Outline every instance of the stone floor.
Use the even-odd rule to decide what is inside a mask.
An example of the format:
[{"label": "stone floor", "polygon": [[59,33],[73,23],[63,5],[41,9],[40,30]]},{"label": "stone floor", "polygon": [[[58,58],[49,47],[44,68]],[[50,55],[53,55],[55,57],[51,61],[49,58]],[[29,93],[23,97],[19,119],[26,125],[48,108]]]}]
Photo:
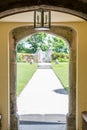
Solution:
[{"label": "stone floor", "polygon": [[22,124],[21,126],[20,124],[19,130],[66,130],[66,125],[64,124],[36,124],[38,125],[30,124],[31,125],[26,124]]}]

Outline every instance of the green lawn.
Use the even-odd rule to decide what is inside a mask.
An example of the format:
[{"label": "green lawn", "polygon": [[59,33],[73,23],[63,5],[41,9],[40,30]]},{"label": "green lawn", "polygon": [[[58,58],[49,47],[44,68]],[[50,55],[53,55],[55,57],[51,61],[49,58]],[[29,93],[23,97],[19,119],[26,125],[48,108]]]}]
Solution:
[{"label": "green lawn", "polygon": [[31,78],[33,74],[34,74],[37,68],[37,64],[35,63],[36,64],[22,63],[17,63],[17,95],[19,95],[24,88],[25,86]]},{"label": "green lawn", "polygon": [[68,69],[69,71],[69,63],[67,62],[60,62],[59,64],[55,64],[53,61],[52,66],[52,67],[55,73],[60,80],[64,87],[64,88],[68,90],[69,88],[69,79],[68,81],[69,74]]}]

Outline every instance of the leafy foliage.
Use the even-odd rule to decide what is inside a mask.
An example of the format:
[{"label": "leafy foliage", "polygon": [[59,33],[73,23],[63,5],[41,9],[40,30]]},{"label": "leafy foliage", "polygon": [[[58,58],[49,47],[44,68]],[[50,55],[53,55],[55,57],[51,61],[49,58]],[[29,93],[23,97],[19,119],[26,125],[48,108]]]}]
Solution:
[{"label": "leafy foliage", "polygon": [[68,52],[68,48],[65,41],[62,39],[58,37],[53,37],[53,50],[56,52],[66,52],[67,53]]},{"label": "leafy foliage", "polygon": [[33,53],[35,53],[36,52],[38,47],[39,47],[43,50],[41,51],[47,51],[51,46],[54,52],[63,52],[68,53],[69,49],[66,43],[66,41],[59,37],[51,35],[52,34],[48,34],[44,32],[40,32],[35,34],[34,34],[28,37],[27,37],[21,41],[19,43],[17,47],[18,52]]},{"label": "leafy foliage", "polygon": [[56,60],[57,59],[61,62],[68,61],[69,59],[69,54],[63,52],[57,53],[59,52],[54,52],[52,55],[52,60]]},{"label": "leafy foliage", "polygon": [[22,42],[18,44],[17,49],[18,52],[23,52],[25,48],[24,45],[24,43]]},{"label": "leafy foliage", "polygon": [[17,53],[17,62],[22,62],[22,54],[21,53]]}]

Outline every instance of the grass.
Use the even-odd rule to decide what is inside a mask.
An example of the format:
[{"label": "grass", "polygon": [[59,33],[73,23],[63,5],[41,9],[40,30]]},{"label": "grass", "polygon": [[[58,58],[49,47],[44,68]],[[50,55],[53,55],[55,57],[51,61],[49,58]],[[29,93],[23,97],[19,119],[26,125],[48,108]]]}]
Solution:
[{"label": "grass", "polygon": [[37,68],[37,64],[35,63],[36,64],[22,63],[17,63],[17,95],[19,95],[26,85],[31,78],[35,72]]},{"label": "grass", "polygon": [[61,62],[58,64],[54,64],[56,63],[52,62],[52,67],[55,73],[60,80],[66,90],[70,89],[69,88],[69,79],[68,81],[69,74],[68,69],[69,71],[69,66],[68,62]]}]

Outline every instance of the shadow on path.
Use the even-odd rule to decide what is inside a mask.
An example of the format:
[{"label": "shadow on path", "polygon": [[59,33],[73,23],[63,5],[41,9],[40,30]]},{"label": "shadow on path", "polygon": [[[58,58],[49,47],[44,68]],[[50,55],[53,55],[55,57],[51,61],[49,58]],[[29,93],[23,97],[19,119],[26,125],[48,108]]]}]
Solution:
[{"label": "shadow on path", "polygon": [[68,91],[67,91],[64,89],[55,89],[54,92],[60,94],[68,95]]}]

